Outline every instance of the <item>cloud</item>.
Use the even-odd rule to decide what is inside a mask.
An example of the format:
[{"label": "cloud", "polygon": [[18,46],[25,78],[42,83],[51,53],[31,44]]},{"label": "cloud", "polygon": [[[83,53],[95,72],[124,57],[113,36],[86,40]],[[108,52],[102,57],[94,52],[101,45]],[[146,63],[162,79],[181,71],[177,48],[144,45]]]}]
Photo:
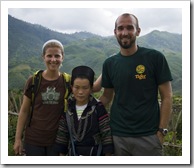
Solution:
[{"label": "cloud", "polygon": [[[143,29],[141,30],[144,31],[144,35],[154,29],[156,29],[162,31],[167,31],[169,32],[182,34],[182,13],[181,9],[175,8],[177,9],[169,8],[159,8],[155,9],[151,8],[152,9],[146,8],[148,9],[142,9],[135,12],[138,14],[136,14],[139,19],[140,23],[140,25]],[[150,19],[145,19],[148,18]]]},{"label": "cloud", "polygon": [[105,36],[113,35],[114,24],[117,17],[123,13],[133,13],[138,17],[142,31],[141,34],[142,35],[146,34],[155,29],[163,31],[167,31],[169,32],[182,34],[182,13],[181,9],[175,8],[147,8],[143,9],[137,8],[27,8],[29,9],[23,8],[10,8],[8,12],[12,16],[25,21],[36,24],[39,24],[53,30],[59,31],[65,33],[72,33],[82,31],[87,31],[96,34],[100,35]]}]

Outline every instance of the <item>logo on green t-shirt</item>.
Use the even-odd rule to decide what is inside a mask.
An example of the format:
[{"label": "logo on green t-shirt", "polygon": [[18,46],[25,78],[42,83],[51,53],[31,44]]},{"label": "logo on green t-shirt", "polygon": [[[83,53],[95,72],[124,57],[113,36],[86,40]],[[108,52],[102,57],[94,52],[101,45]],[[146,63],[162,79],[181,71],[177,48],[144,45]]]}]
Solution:
[{"label": "logo on green t-shirt", "polygon": [[145,72],[145,66],[143,65],[138,65],[136,68],[136,72],[139,74],[135,75],[135,78],[140,80],[145,79],[146,79],[146,75],[142,74]]}]

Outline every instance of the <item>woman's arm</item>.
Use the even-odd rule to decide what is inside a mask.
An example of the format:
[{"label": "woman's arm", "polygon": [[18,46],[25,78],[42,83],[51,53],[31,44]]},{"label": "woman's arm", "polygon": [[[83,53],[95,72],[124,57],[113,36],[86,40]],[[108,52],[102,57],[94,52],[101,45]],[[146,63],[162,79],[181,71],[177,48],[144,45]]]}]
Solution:
[{"label": "woman's arm", "polygon": [[23,148],[22,139],[23,131],[25,126],[27,122],[28,117],[30,113],[31,100],[26,96],[24,94],[23,99],[23,100],[20,110],[17,123],[16,132],[15,138],[14,149],[16,156],[17,154],[21,155],[22,153]]}]

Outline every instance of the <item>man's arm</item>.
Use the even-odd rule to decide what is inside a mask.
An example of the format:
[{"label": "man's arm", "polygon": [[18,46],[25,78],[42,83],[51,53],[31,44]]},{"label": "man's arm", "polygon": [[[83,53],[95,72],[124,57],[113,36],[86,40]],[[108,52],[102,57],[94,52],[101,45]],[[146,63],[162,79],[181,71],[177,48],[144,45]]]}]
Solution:
[{"label": "man's arm", "polygon": [[101,74],[94,83],[92,91],[95,92],[99,92],[101,90],[102,86],[101,87],[102,78],[102,74]]},{"label": "man's arm", "polygon": [[[171,115],[172,109],[172,95],[173,95],[172,91],[171,82],[169,81],[164,83],[160,85],[159,86],[159,91],[161,98],[160,116],[160,119],[159,128],[167,128]],[[160,132],[159,133],[159,130],[157,134],[161,142],[162,144],[163,142],[163,138]]]},{"label": "man's arm", "polygon": [[111,101],[113,97],[114,93],[114,89],[112,88],[104,88],[104,90],[102,96],[99,98],[101,102],[102,102],[104,106],[108,105]]}]

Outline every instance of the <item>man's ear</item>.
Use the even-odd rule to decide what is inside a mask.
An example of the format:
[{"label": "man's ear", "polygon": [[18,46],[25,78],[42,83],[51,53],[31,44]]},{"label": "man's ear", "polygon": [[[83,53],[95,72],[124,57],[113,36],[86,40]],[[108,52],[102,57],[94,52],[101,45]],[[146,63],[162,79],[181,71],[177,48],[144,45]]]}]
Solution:
[{"label": "man's ear", "polygon": [[114,35],[116,35],[116,29],[114,29]]},{"label": "man's ear", "polygon": [[139,36],[141,31],[141,28],[138,28],[136,34],[136,36]]}]

